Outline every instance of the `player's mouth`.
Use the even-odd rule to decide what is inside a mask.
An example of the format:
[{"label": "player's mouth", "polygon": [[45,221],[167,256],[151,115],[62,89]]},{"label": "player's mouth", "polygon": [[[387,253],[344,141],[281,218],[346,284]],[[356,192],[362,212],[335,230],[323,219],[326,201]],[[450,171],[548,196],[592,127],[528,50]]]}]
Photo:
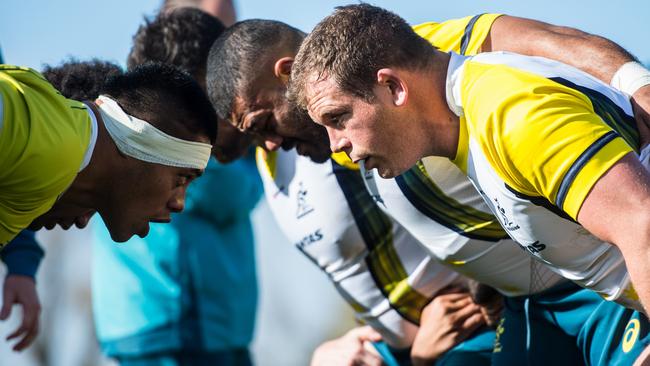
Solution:
[{"label": "player's mouth", "polygon": [[366,156],[361,158],[360,158],[355,161],[354,162],[358,164],[364,168],[367,171],[371,170],[375,168],[372,164],[370,156]]},{"label": "player's mouth", "polygon": [[156,218],[149,220],[149,222],[154,223],[169,223],[171,222],[171,218],[167,217],[168,218]]}]

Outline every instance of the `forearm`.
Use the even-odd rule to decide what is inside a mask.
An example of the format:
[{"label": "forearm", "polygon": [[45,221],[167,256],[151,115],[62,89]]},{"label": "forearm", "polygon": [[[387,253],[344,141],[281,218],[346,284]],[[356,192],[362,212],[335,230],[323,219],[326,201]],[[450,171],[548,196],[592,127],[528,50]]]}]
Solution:
[{"label": "forearm", "polygon": [[504,15],[496,19],[483,46],[483,51],[507,51],[522,54],[550,58],[571,65],[588,73],[609,84],[617,70],[625,63],[635,60],[634,56],[615,43],[603,37],[594,35],[572,28],[552,25],[538,21]]},{"label": "forearm", "polygon": [[646,210],[650,202],[650,174],[639,161],[637,156],[634,152],[630,152],[614,164],[593,186],[583,202],[577,216],[577,220],[584,228],[597,237],[618,247],[624,258],[626,266],[637,296],[629,290],[622,294],[632,300],[638,299],[646,310],[650,308],[650,279],[647,275],[650,271],[650,211]]},{"label": "forearm", "polygon": [[[647,275],[650,271],[650,248],[639,245],[641,237],[630,238],[634,243],[624,241],[620,241],[616,244],[622,249],[627,248],[626,250],[622,250],[626,264],[632,283],[646,314],[650,308],[650,279]],[[650,235],[646,235],[644,243],[649,243]]]}]

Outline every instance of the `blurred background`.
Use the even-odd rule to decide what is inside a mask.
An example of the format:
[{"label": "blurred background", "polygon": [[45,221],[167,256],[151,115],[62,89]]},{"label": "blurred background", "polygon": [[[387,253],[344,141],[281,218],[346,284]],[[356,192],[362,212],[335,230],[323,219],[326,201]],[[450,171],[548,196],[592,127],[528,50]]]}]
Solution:
[{"label": "blurred background", "polygon": [[[253,213],[253,218],[260,289],[257,321],[252,353],[257,365],[306,365],[314,348],[324,340],[338,336],[354,324],[353,316],[321,272],[299,253],[281,234],[263,199]],[[124,65],[131,46],[131,38],[145,16],[153,16],[161,5],[161,0],[137,0],[89,1],[75,0],[39,1],[33,0],[5,1],[0,17],[0,48],[6,63],[41,69],[44,64],[56,65],[70,57],[85,60],[95,57]],[[35,345],[23,353],[13,353],[8,344],[0,341],[0,365],[63,365],[67,366],[112,364],[98,352],[93,329],[90,286],[92,237],[87,231],[56,231],[40,232],[38,236],[47,253],[37,279],[43,310],[40,335]],[[383,1],[369,2],[394,11],[413,24],[428,21],[439,21],[487,12],[506,13],[574,27],[604,36],[620,44],[646,64],[650,63],[650,31],[646,18],[650,11],[650,2],[643,0],[613,2],[602,0],[547,1],[497,0],[490,1],[468,0],[450,2],[436,1]],[[280,20],[308,32],[321,18],[329,14],[335,6],[350,3],[345,1],[287,1],[235,0],[237,19],[263,18]],[[0,323],[0,337],[4,337],[14,329],[20,317],[16,311],[9,320]]]}]

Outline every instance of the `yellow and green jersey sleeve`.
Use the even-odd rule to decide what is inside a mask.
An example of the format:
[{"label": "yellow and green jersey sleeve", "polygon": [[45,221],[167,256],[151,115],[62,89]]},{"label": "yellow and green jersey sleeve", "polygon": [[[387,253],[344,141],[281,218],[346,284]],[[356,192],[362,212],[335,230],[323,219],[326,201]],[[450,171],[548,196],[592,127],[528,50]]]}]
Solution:
[{"label": "yellow and green jersey sleeve", "polygon": [[424,38],[441,51],[448,52],[452,51],[464,55],[474,55],[481,52],[481,47],[490,31],[492,24],[502,14],[480,14],[482,15],[470,16],[458,19],[454,19],[439,23],[433,22],[422,23],[413,27],[414,31],[419,35]]},{"label": "yellow and green jersey sleeve", "polygon": [[31,69],[7,65],[0,65],[0,96],[2,100],[2,122],[0,126],[0,246],[6,244],[20,231],[25,228],[36,218],[49,210],[63,191],[72,183],[79,169],[90,140],[91,132],[91,120],[85,105],[65,98],[56,91],[45,79],[42,75]]},{"label": "yellow and green jersey sleeve", "polygon": [[[469,135],[476,142],[494,170],[507,185],[520,193],[531,196],[544,197],[575,219],[584,200],[593,186],[605,172],[621,158],[634,149],[602,118],[595,110],[590,98],[580,90],[541,76],[504,65],[490,65],[468,60],[465,64],[461,86],[462,103]],[[467,154],[459,150],[459,155]]]},{"label": "yellow and green jersey sleeve", "polygon": [[267,174],[272,179],[274,179],[276,174],[277,168],[277,151],[267,151],[263,148],[258,146],[256,149],[256,161],[259,172]]}]

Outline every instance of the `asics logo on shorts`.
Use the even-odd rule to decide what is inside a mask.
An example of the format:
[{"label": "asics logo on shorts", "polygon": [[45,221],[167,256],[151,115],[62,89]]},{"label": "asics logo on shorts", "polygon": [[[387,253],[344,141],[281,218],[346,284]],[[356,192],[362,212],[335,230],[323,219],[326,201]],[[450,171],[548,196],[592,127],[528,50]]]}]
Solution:
[{"label": "asics logo on shorts", "polygon": [[625,353],[628,353],[634,346],[638,338],[640,330],[640,323],[638,319],[632,319],[628,324],[625,330],[622,343],[622,348]]}]

